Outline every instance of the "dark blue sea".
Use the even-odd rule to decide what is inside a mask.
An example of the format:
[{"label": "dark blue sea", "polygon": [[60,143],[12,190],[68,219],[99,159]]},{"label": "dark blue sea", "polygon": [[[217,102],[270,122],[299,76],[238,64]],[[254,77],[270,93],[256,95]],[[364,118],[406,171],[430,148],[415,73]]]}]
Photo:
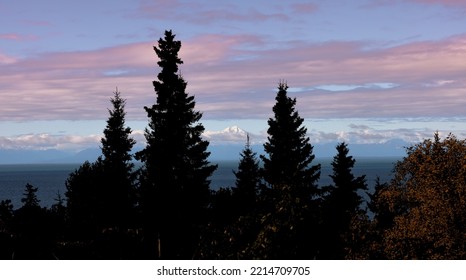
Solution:
[{"label": "dark blue sea", "polygon": [[[80,164],[22,164],[20,165],[0,165],[0,200],[9,199],[11,200],[15,208],[21,207],[21,199],[23,195],[25,185],[28,183],[38,188],[37,195],[42,206],[49,207],[54,204],[59,192],[64,199],[66,190],[65,182],[71,172],[78,168]],[[400,158],[358,158],[352,173],[356,176],[366,175],[367,182],[370,190],[373,188],[376,177],[379,176],[382,182],[390,180],[394,163]],[[218,164],[218,168],[211,178],[211,188],[215,189],[234,186],[235,178],[233,171],[237,169],[238,161],[220,161],[214,163]],[[330,175],[332,171],[330,163],[333,159],[316,159],[314,163],[321,163],[321,178],[318,185],[322,186],[327,185],[331,183]]]}]

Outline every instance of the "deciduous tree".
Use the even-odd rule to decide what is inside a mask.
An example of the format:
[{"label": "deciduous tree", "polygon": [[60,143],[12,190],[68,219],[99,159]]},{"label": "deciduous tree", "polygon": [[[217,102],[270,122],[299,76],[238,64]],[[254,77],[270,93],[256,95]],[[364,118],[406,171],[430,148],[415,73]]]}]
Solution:
[{"label": "deciduous tree", "polygon": [[394,178],[378,195],[378,204],[388,206],[377,208],[390,213],[375,213],[380,217],[393,217],[392,225],[383,232],[383,251],[386,258],[395,259],[464,259],[466,255],[466,213],[466,141],[457,139],[454,135],[450,135],[442,140],[437,132],[432,139],[428,139],[407,149],[407,156],[396,164]]}]

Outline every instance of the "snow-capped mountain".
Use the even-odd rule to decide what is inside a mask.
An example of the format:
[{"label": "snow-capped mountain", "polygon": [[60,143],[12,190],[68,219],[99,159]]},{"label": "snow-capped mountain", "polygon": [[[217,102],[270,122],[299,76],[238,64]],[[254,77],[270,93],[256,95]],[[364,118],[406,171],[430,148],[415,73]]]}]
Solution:
[{"label": "snow-capped mountain", "polygon": [[205,138],[211,142],[211,144],[229,144],[227,143],[236,144],[244,144],[246,141],[247,136],[247,132],[239,127],[237,126],[232,126],[224,129],[220,131],[205,131],[203,135]]}]

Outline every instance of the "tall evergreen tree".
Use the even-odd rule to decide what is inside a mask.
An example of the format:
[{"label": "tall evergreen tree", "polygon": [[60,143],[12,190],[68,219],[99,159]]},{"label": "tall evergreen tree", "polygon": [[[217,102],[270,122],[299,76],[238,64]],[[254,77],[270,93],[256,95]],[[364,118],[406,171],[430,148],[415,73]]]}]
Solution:
[{"label": "tall evergreen tree", "polygon": [[317,188],[316,183],[320,176],[320,165],[310,166],[315,157],[313,154],[313,148],[310,143],[310,139],[306,136],[307,130],[303,125],[303,120],[295,109],[296,100],[287,96],[287,91],[288,87],[286,83],[279,83],[278,92],[276,98],[276,103],[273,108],[274,118],[268,119],[268,141],[264,145],[264,149],[268,157],[262,155],[261,158],[264,163],[263,173],[265,181],[272,186],[283,185],[289,185],[300,189],[309,196],[311,196],[317,193]]},{"label": "tall evergreen tree", "polygon": [[267,193],[268,199],[271,203],[268,210],[263,215],[263,228],[250,250],[253,257],[258,258],[288,259],[293,258],[313,258],[315,254],[314,236],[316,232],[317,203],[315,198],[318,193],[317,182],[320,176],[320,165],[310,166],[315,156],[312,154],[313,148],[306,134],[307,130],[302,124],[303,120],[295,109],[296,100],[287,96],[287,83],[279,83],[276,99],[276,103],[273,108],[274,118],[269,118],[268,141],[263,145],[267,156],[260,156],[264,163],[263,176],[270,188]]},{"label": "tall evergreen tree", "polygon": [[355,178],[352,172],[355,162],[352,156],[348,155],[349,151],[347,144],[343,142],[336,146],[337,154],[331,163],[334,174],[330,175],[334,183],[326,188],[328,193],[324,200],[324,240],[328,241],[323,243],[322,258],[339,259],[345,258],[346,251],[351,250],[349,240],[352,234],[352,222],[357,216],[362,214],[361,204],[363,200],[358,191],[367,190],[367,186],[364,175]]},{"label": "tall evergreen tree", "polygon": [[234,173],[236,177],[236,185],[233,189],[233,197],[236,202],[238,209],[238,214],[243,215],[248,214],[255,206],[260,186],[260,166],[255,152],[251,149],[249,135],[248,133],[247,138],[247,142],[245,147],[241,154],[241,158],[238,167],[238,171]]},{"label": "tall evergreen tree", "polygon": [[107,125],[103,132],[104,136],[101,140],[102,147],[101,147],[103,158],[102,162],[105,174],[105,181],[102,187],[102,193],[101,198],[104,205],[107,226],[116,226],[123,227],[128,225],[129,218],[135,204],[134,187],[135,178],[133,169],[134,165],[132,162],[133,157],[131,151],[136,141],[130,137],[131,132],[131,128],[125,126],[125,105],[126,101],[122,98],[118,89],[114,92],[114,96],[111,100],[113,107],[109,112],[109,117],[107,121]]},{"label": "tall evergreen tree", "polygon": [[144,169],[141,177],[143,193],[143,207],[145,215],[145,226],[148,237],[157,248],[157,256],[163,258],[190,258],[197,244],[199,236],[199,229],[206,210],[210,193],[208,178],[217,167],[209,163],[207,150],[209,143],[201,138],[204,128],[200,121],[202,114],[194,109],[195,105],[194,97],[187,94],[186,89],[187,83],[179,73],[178,66],[184,62],[177,56],[181,46],[181,42],[176,40],[174,34],[170,31],[165,31],[165,37],[160,39],[154,49],[159,59],[158,64],[161,70],[153,84],[157,97],[156,102],[153,106],[145,108],[149,118],[149,126],[146,130],[145,135],[147,142],[146,148],[138,154],[138,158],[144,163]]},{"label": "tall evergreen tree", "polygon": [[356,161],[353,157],[348,155],[349,151],[347,144],[343,142],[336,146],[337,154],[334,158],[332,164],[331,162],[333,173],[331,176],[333,183],[329,189],[329,198],[338,201],[338,205],[341,209],[342,213],[349,213],[354,212],[360,208],[363,199],[357,191],[367,190],[367,186],[365,178],[365,175],[360,176],[355,178],[352,172],[352,170]]},{"label": "tall evergreen tree", "polygon": [[102,156],[92,163],[85,161],[75,172],[71,173],[66,182],[67,209],[73,234],[78,238],[94,238],[95,234],[105,228],[114,227],[122,228],[128,225],[130,214],[134,204],[134,177],[131,150],[136,142],[130,137],[131,129],[125,126],[125,101],[117,90],[111,100],[113,107],[109,112],[109,116],[101,143]]}]

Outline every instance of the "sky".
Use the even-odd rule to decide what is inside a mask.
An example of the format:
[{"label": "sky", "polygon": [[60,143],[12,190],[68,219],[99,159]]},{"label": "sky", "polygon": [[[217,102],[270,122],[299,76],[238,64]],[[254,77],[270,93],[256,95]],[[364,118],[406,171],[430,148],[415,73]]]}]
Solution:
[{"label": "sky", "polygon": [[344,141],[355,144],[382,143],[395,139],[415,143],[432,136],[436,130],[444,136],[451,132],[460,138],[466,138],[466,0],[388,0],[268,1],[120,0],[107,1],[19,0],[14,1],[0,0],[0,149],[48,149],[77,150],[98,146],[111,104],[109,100],[117,88],[126,100],[127,123],[133,130],[133,136],[142,146],[148,119],[143,107],[153,105],[156,97],[152,84],[159,70],[153,47],[166,30],[171,30],[182,43],[180,56],[184,63],[179,69],[188,83],[187,91],[195,97],[196,109],[203,113],[202,122],[206,129],[204,136],[214,144],[246,142],[233,127],[249,132],[254,143],[265,142],[267,135],[267,119],[273,116],[272,111],[279,81],[287,81],[289,96],[297,99],[297,110],[304,120],[312,144]]}]

